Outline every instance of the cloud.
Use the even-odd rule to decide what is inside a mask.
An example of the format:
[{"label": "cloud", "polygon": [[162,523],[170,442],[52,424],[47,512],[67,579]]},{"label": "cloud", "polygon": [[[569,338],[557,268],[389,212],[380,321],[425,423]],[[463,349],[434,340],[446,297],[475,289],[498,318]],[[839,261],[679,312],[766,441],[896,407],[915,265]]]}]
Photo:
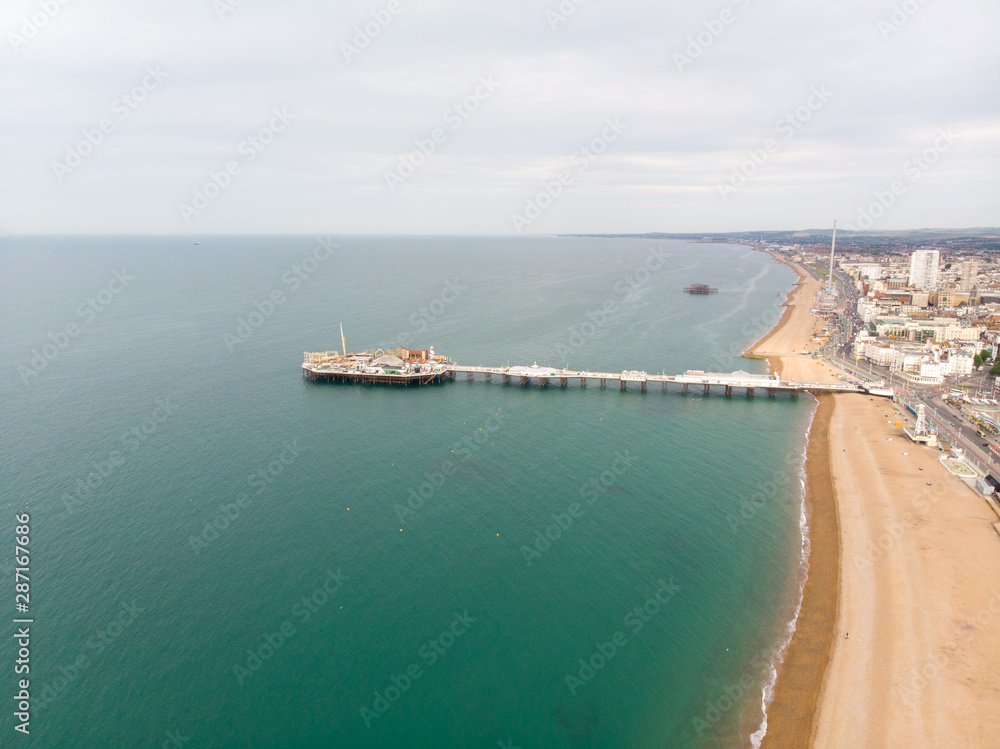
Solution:
[{"label": "cloud", "polygon": [[[533,232],[715,231],[828,225],[837,214],[845,220],[943,127],[953,127],[962,137],[878,227],[996,225],[993,196],[1000,157],[997,47],[990,35],[1000,21],[1000,6],[983,0],[803,4],[785,0],[686,0],[678,3],[518,0],[461,3],[454,0],[375,2],[328,3],[304,0],[273,4],[244,0],[220,17],[213,0],[181,0],[167,6],[141,7],[119,0],[74,0],[63,5],[25,43],[12,44],[45,4],[17,1],[0,13],[5,74],[0,83],[4,135],[0,155],[6,177],[0,192],[0,224],[9,232],[164,232],[511,233],[509,216],[596,135],[607,117],[619,117],[629,128],[529,229]],[[836,92],[737,194],[722,202],[715,187],[820,84]],[[272,110],[284,106],[296,116],[193,221],[185,222],[176,208],[239,154],[240,144],[267,126]],[[383,176],[435,128],[452,128],[444,113],[473,93],[480,76],[492,76],[499,85],[403,186],[390,192]],[[113,112],[113,102],[142,83],[148,65],[170,72],[167,80],[130,111],[72,173],[59,180],[52,167]],[[349,63],[341,45],[364,45]],[[547,10],[566,17],[553,28]],[[679,69],[675,54],[691,59]]]}]

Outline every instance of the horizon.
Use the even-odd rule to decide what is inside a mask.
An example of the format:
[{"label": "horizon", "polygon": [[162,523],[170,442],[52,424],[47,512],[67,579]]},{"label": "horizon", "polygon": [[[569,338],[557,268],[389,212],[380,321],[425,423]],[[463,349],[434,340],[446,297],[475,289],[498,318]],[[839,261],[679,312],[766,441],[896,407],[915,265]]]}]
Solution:
[{"label": "horizon", "polygon": [[[411,236],[430,237],[494,237],[516,238],[520,236],[527,238],[560,237],[596,237],[647,238],[651,236],[684,237],[689,235],[720,236],[730,235],[791,233],[802,234],[832,234],[832,227],[824,228],[813,227],[809,228],[767,229],[740,229],[725,231],[712,231],[694,230],[682,232],[669,232],[657,230],[629,232],[567,232],[515,235],[500,233],[460,233],[422,232],[396,233],[332,232],[328,231],[310,232],[301,231],[279,232],[208,232],[199,234],[181,233],[95,232],[50,232],[8,233],[0,236],[0,244],[5,239],[17,237],[52,237],[97,236],[126,237],[130,236],[195,238],[200,237],[279,236],[313,236],[317,234],[325,234],[333,236],[384,237],[407,237]],[[838,238],[843,235],[864,235],[913,234],[924,232],[952,232],[961,233],[984,232],[1000,232],[1000,226],[952,227],[927,227],[885,230],[856,230],[844,229],[837,227]]]}]

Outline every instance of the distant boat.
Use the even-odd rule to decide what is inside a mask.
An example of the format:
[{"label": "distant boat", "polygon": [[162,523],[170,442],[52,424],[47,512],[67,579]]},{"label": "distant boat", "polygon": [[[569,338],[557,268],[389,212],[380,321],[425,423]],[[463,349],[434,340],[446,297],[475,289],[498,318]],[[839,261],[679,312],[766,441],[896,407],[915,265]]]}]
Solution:
[{"label": "distant boat", "polygon": [[193,243],[195,244],[193,245],[197,246],[201,244],[199,241],[197,241]]},{"label": "distant boat", "polygon": [[695,294],[704,295],[718,293],[718,289],[709,287],[705,284],[692,284],[691,286],[685,287],[683,291],[690,294]]}]

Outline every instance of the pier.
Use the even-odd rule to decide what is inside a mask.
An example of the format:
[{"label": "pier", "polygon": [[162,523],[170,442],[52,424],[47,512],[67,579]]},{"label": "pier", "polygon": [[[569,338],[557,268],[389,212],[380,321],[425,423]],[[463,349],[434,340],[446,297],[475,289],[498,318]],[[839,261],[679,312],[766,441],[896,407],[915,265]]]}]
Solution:
[{"label": "pier", "polygon": [[869,392],[864,388],[848,382],[820,383],[783,380],[777,375],[752,374],[744,371],[728,373],[712,373],[690,370],[680,375],[652,374],[639,371],[605,372],[582,371],[534,366],[503,367],[498,368],[449,364],[445,371],[446,378],[453,380],[460,374],[466,374],[466,380],[474,380],[478,374],[486,381],[491,381],[493,376],[499,375],[505,384],[515,381],[523,387],[535,383],[542,388],[556,382],[562,389],[572,384],[587,388],[589,383],[604,389],[610,385],[624,391],[631,386],[641,392],[646,392],[650,384],[657,385],[665,392],[670,386],[688,394],[692,389],[705,395],[720,391],[729,396],[741,391],[750,397],[755,397],[759,391],[773,397],[782,392],[796,395],[804,391],[814,392],[859,393]]},{"label": "pier", "polygon": [[344,368],[306,359],[302,366],[303,377],[311,381],[359,384],[377,384],[406,386],[439,384],[455,380],[461,375],[470,382],[480,378],[487,383],[497,378],[504,385],[510,385],[566,388],[572,385],[584,388],[590,385],[605,389],[610,385],[621,391],[631,389],[646,392],[649,386],[659,384],[662,391],[673,389],[685,393],[696,392],[707,396],[717,391],[730,396],[739,393],[753,398],[759,394],[775,397],[780,393],[786,393],[794,397],[803,392],[820,393],[869,393],[869,388],[848,382],[826,383],[783,380],[777,375],[754,374],[743,371],[716,373],[691,370],[679,375],[651,374],[641,371],[603,372],[532,366],[487,367],[462,365],[451,362],[437,363],[420,371],[399,371],[387,372],[371,367]]}]

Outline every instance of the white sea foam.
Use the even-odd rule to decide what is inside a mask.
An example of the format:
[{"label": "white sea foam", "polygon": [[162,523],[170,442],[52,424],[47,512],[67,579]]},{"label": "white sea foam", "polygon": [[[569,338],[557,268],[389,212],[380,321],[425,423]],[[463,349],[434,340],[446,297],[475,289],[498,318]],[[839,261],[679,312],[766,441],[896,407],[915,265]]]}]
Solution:
[{"label": "white sea foam", "polygon": [[798,596],[794,614],[786,626],[785,634],[774,655],[769,666],[768,680],[763,689],[761,698],[762,718],[760,726],[749,738],[754,749],[759,749],[768,727],[767,710],[773,699],[778,673],[778,669],[783,662],[785,653],[794,635],[801,608],[806,580],[808,576],[810,544],[808,518],[805,496],[806,492],[806,475],[805,462],[809,440],[809,433],[818,408],[818,403],[814,408],[806,432],[805,446],[803,450],[799,473],[801,490],[800,515],[800,531],[801,537]]}]

